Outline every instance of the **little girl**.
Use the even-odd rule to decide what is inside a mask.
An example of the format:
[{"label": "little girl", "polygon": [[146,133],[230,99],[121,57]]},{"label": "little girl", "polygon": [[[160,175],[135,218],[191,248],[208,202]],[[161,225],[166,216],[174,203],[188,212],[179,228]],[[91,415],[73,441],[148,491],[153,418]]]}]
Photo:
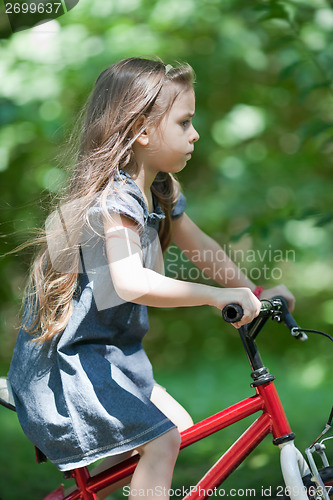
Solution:
[{"label": "little girl", "polygon": [[[19,420],[28,438],[62,471],[88,465],[101,458],[109,457],[98,470],[137,452],[141,457],[131,480],[131,492],[147,491],[147,496],[153,498],[157,487],[167,495],[180,443],[180,432],[192,424],[190,416],[154,379],[151,365],[142,346],[142,340],[148,329],[147,306],[165,307],[211,305],[221,309],[228,303],[238,303],[243,307],[244,317],[236,324],[237,328],[249,322],[259,313],[260,303],[257,297],[261,291],[226,257],[221,259],[222,248],[198,228],[185,213],[185,198],[173,175],[182,170],[190,158],[199,136],[192,124],[195,108],[192,68],[186,65],[175,68],[158,61],[130,57],[111,66],[98,77],[86,110],[76,164],[63,199],[47,220],[45,241],[33,264],[24,310],[22,327],[19,333],[9,373]],[[190,258],[195,253],[195,263],[224,288],[176,280],[162,275],[161,256],[172,241]],[[293,297],[283,285],[264,291],[263,296],[285,295],[292,309]],[[64,492],[59,488],[46,499],[63,498]],[[103,499],[109,493],[105,489],[98,497]],[[198,250],[203,258],[198,262]]]}]

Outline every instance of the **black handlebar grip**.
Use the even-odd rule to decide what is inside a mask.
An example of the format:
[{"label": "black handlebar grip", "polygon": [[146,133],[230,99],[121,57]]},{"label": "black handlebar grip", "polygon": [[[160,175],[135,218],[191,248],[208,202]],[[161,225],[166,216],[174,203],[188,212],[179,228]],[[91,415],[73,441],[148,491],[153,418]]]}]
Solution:
[{"label": "black handlebar grip", "polygon": [[282,318],[285,324],[289,329],[291,331],[294,329],[299,329],[299,328],[295,320],[291,314],[288,309],[288,304],[287,300],[283,297],[278,296],[280,297],[275,297],[278,299],[282,302],[283,308],[283,313]]},{"label": "black handlebar grip", "polygon": [[289,329],[291,333],[295,338],[299,340],[304,341],[308,339],[307,335],[302,331],[294,319],[292,315],[288,312],[284,315],[283,319],[285,324]]},{"label": "black handlebar grip", "polygon": [[242,307],[238,304],[228,304],[223,308],[222,312],[222,316],[225,321],[230,323],[234,323],[240,321],[242,318],[244,313]]},{"label": "black handlebar grip", "polygon": [[283,305],[283,313],[282,318],[285,324],[289,329],[292,335],[297,339],[302,341],[306,341],[308,338],[307,336],[298,325],[288,309],[288,304],[287,300],[283,297],[279,296],[280,297],[274,297],[281,301]]}]

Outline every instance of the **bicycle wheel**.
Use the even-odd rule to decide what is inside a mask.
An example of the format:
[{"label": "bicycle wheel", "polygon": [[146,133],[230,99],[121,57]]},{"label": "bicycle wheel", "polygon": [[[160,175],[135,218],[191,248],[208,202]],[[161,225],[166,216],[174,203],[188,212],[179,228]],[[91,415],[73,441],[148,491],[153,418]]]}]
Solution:
[{"label": "bicycle wheel", "polygon": [[[329,466],[319,470],[320,476],[324,483],[328,494],[330,499],[333,499],[333,467]],[[303,478],[303,482],[308,491],[308,495],[310,500],[314,500],[314,491],[316,486],[314,482],[311,481],[311,473]]]}]

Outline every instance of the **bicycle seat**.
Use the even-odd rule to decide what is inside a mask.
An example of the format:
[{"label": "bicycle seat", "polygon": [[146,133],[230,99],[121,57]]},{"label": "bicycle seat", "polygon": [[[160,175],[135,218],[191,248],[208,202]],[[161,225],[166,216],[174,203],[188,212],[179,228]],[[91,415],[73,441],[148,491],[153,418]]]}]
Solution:
[{"label": "bicycle seat", "polygon": [[16,411],[15,403],[13,395],[11,386],[9,381],[8,378],[4,377],[0,377],[0,404],[11,410]]}]

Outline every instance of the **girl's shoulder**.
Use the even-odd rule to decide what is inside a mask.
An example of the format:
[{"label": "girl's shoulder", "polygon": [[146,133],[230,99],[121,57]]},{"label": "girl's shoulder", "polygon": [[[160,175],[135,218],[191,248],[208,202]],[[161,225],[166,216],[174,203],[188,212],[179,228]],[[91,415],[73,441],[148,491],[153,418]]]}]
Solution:
[{"label": "girl's shoulder", "polygon": [[133,203],[132,200],[133,199],[137,202],[142,209],[147,209],[142,192],[130,175],[130,174],[123,170],[119,170],[119,173],[116,174],[110,186],[107,199],[113,199],[121,201],[122,198],[125,198],[128,202]]},{"label": "girl's shoulder", "polygon": [[114,177],[110,183],[108,190],[97,196],[94,203],[89,207],[88,214],[89,223],[94,229],[103,228],[103,218],[111,213],[122,215],[135,221],[139,227],[144,227],[147,221],[149,213],[140,189],[128,173],[121,169]]},{"label": "girl's shoulder", "polygon": [[[107,191],[97,197],[94,204],[89,208],[88,215],[90,225],[94,228],[103,229],[103,218],[111,213],[115,213],[130,218],[143,230],[148,223],[156,224],[161,220],[165,218],[165,213],[162,208],[159,200],[165,198],[166,192],[168,188],[166,180],[162,173],[157,174],[152,186],[158,193],[153,192],[154,208],[153,212],[150,212],[144,199],[142,192],[129,173],[123,170],[119,170],[112,180]],[[176,199],[171,200],[171,216],[173,219],[178,217],[185,211],[186,203],[186,199],[182,192],[179,192]]]}]

